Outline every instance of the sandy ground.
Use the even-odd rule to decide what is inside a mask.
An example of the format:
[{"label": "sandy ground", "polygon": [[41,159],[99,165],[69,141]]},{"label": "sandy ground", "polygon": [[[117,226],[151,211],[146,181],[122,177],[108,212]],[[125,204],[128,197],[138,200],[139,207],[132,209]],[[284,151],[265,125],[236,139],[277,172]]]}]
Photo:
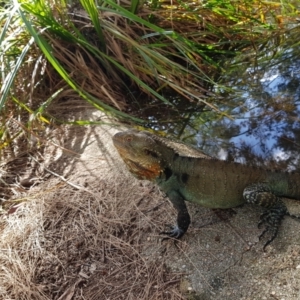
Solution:
[{"label": "sandy ground", "polygon": [[[157,299],[271,299],[300,300],[300,222],[287,218],[283,222],[277,239],[263,252],[264,241],[258,241],[259,230],[257,226],[261,209],[247,205],[222,215],[196,205],[188,204],[193,223],[180,242],[162,241],[158,233],[174,222],[176,214],[171,205],[158,188],[146,181],[138,181],[128,173],[112,144],[111,136],[125,127],[119,126],[101,125],[87,128],[81,127],[65,128],[55,142],[60,148],[50,143],[36,155],[26,157],[31,163],[32,171],[30,175],[34,183],[30,187],[18,186],[9,202],[9,210],[1,215],[0,226],[1,235],[0,250],[0,299]],[[288,200],[289,211],[300,214],[300,202]],[[99,114],[91,112],[92,118],[99,120]],[[15,181],[21,181],[20,175]]]}]

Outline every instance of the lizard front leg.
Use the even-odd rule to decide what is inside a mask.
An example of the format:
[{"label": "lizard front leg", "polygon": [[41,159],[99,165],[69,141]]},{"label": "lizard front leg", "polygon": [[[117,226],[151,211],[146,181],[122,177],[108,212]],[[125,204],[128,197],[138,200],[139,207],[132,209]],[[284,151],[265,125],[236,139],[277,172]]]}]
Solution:
[{"label": "lizard front leg", "polygon": [[262,224],[266,224],[265,230],[260,234],[259,239],[269,230],[271,236],[264,245],[263,249],[265,250],[266,246],[270,244],[274,240],[277,235],[280,224],[285,215],[290,215],[285,205],[280,198],[273,194],[267,184],[258,183],[256,184],[252,184],[245,188],[243,192],[243,196],[247,203],[254,204],[262,206],[265,210],[260,217],[260,221],[258,225],[259,229]]},{"label": "lizard front leg", "polygon": [[190,216],[187,209],[185,202],[183,198],[178,192],[174,191],[171,191],[167,193],[168,197],[177,211],[178,212],[177,219],[177,225],[173,226],[171,230],[167,232],[161,232],[161,234],[165,234],[169,236],[168,237],[177,239],[184,235],[188,228],[190,223]]}]

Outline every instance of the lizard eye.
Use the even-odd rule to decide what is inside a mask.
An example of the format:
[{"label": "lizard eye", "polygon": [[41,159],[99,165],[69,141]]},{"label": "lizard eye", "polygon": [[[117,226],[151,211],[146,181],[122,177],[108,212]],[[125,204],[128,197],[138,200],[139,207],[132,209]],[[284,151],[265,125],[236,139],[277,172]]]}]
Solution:
[{"label": "lizard eye", "polygon": [[132,141],[132,137],[131,136],[127,136],[126,138],[125,136],[125,141],[127,142],[131,142]]},{"label": "lizard eye", "polygon": [[151,156],[155,158],[158,158],[159,157],[157,153],[148,149],[144,149],[144,153],[149,156]]}]

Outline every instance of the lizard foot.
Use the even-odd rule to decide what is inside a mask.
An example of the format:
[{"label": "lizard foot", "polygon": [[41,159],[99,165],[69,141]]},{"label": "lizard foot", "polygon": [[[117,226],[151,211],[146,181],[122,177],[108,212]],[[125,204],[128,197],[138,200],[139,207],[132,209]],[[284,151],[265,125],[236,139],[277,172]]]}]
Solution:
[{"label": "lizard foot", "polygon": [[265,224],[265,228],[261,234],[260,233],[259,239],[260,239],[264,236],[266,232],[270,232],[270,237],[267,241],[263,247],[264,252],[265,248],[274,240],[277,235],[280,224],[285,215],[289,215],[289,214],[285,205],[280,201],[277,204],[272,207],[268,209],[262,214],[260,218],[260,222],[258,224],[258,228],[261,228],[261,225]]},{"label": "lizard foot", "polygon": [[167,237],[165,237],[161,240],[163,241],[167,239],[172,238],[178,239],[184,235],[185,231],[176,225],[174,226],[172,226],[170,231],[164,232],[160,232],[160,234],[165,235],[167,235]]},{"label": "lizard foot", "polygon": [[300,216],[298,215],[291,214],[288,212],[285,214],[288,215],[290,217],[294,219],[300,220]]}]

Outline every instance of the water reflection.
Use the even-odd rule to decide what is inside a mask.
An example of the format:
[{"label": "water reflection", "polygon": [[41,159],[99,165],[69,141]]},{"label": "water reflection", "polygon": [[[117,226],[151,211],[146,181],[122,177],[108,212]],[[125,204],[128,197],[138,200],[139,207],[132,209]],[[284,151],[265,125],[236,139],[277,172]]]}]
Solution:
[{"label": "water reflection", "polygon": [[[232,87],[230,92],[221,89],[217,90],[222,100],[218,106],[228,117],[224,117],[212,111],[201,111],[189,115],[185,114],[185,123],[173,124],[165,127],[170,134],[175,135],[188,142],[195,145],[210,155],[225,159],[256,164],[264,164],[270,167],[293,169],[299,169],[300,141],[300,63],[300,56],[295,53],[296,49],[291,49],[283,54],[280,58],[270,60],[267,65],[256,67],[249,67],[243,71],[236,70],[223,76],[221,83],[227,87]],[[152,123],[152,127],[164,128],[159,121],[159,125]]]},{"label": "water reflection", "polygon": [[[211,122],[209,133],[213,139],[221,140],[218,149],[227,149],[230,155],[236,160],[249,161],[256,161],[254,162],[269,160],[269,164],[273,161],[274,163],[282,161],[286,161],[290,168],[297,168],[300,150],[299,144],[300,138],[299,108],[300,82],[300,57],[294,55],[293,51],[289,51],[281,58],[281,62],[272,66],[267,69],[260,67],[247,69],[242,75],[234,81],[232,77],[227,81],[223,79],[225,84],[233,86],[233,90],[237,95],[232,98],[223,108],[225,111],[230,112],[234,119],[224,118],[218,121]],[[214,154],[221,156],[219,152]],[[216,151],[209,148],[209,151]],[[199,145],[201,148],[201,141]]]}]

